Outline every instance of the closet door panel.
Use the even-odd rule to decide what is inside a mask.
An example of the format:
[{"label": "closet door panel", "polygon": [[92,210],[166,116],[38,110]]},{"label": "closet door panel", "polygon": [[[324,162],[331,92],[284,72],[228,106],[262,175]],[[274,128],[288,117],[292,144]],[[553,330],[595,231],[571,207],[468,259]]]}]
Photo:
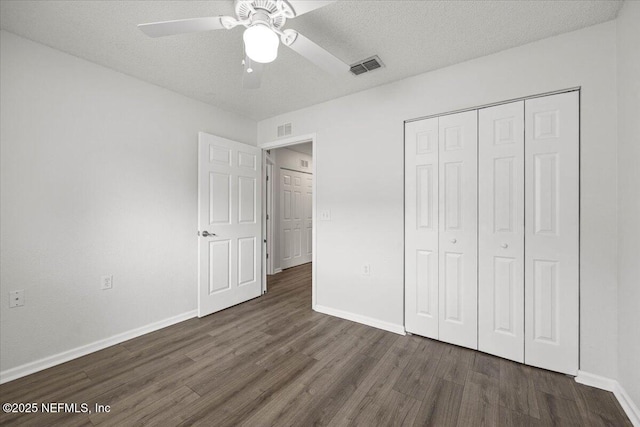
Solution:
[{"label": "closet door panel", "polygon": [[405,124],[405,327],[408,332],[437,339],[438,335],[438,219],[438,117]]},{"label": "closet door panel", "polygon": [[439,127],[439,246],[439,340],[471,348],[477,349],[477,110],[439,117]]},{"label": "closet door panel", "polygon": [[525,206],[525,363],[551,370],[573,375],[577,375],[578,363],[578,307],[579,286],[578,282],[579,228],[579,104],[578,91],[532,99],[525,102]]},{"label": "closet door panel", "polygon": [[478,350],[493,354],[522,363],[524,360],[524,100],[479,110],[479,132],[478,165],[479,181],[478,242]]}]

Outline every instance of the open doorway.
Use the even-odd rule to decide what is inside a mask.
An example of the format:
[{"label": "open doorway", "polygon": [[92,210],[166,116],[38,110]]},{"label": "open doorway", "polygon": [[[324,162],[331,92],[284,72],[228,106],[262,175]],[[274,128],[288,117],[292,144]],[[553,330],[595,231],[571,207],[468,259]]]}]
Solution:
[{"label": "open doorway", "polygon": [[270,156],[274,164],[268,187],[272,188],[272,201],[270,205],[271,211],[267,213],[268,226],[273,230],[271,247],[272,251],[269,255],[273,265],[272,275],[283,270],[312,262],[312,189],[313,185],[312,162],[312,143],[306,143],[270,150]]},{"label": "open doorway", "polygon": [[312,308],[315,304],[315,231],[314,225],[315,221],[315,135],[310,135],[302,137],[271,142],[260,146],[264,151],[264,211],[263,220],[265,235],[264,277],[265,289],[275,276],[287,270],[296,268],[311,269],[312,283]]}]

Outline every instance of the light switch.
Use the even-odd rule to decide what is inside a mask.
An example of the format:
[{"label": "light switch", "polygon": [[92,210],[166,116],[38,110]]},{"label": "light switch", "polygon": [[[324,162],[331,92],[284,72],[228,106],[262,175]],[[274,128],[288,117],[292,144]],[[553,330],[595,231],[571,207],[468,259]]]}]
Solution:
[{"label": "light switch", "polygon": [[319,213],[319,220],[324,221],[330,221],[331,219],[331,214],[330,210],[320,210]]},{"label": "light switch", "polygon": [[10,308],[24,306],[25,302],[24,295],[24,290],[16,290],[10,292]]}]

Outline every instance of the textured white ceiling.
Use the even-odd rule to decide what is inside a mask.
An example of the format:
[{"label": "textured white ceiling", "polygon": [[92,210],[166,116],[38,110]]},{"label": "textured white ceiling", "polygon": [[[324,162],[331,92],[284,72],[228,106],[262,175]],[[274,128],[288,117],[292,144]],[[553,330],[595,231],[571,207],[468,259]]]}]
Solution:
[{"label": "textured white ceiling", "polygon": [[339,77],[330,76],[287,48],[281,46],[278,59],[267,66],[261,88],[257,90],[242,90],[242,28],[153,39],[147,37],[135,27],[140,23],[196,17],[234,14],[233,1],[51,1],[1,0],[0,5],[0,27],[5,30],[219,107],[256,119],[262,119],[383,84],[544,38],[614,19],[623,1],[604,1],[365,1],[343,0],[289,21],[285,27],[296,29],[349,64],[377,53],[387,67],[355,78],[349,73]]}]

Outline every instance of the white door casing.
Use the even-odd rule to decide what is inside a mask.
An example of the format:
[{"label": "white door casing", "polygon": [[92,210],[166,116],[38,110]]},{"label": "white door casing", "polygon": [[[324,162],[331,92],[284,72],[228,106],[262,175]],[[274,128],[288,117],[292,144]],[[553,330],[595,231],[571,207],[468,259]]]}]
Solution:
[{"label": "white door casing", "polygon": [[201,132],[199,136],[198,175],[198,218],[199,236],[198,315],[201,317],[259,296],[262,290],[262,153],[258,148]]},{"label": "white door casing", "polygon": [[438,166],[438,117],[407,123],[405,128],[405,327],[408,332],[431,338],[438,339],[438,291]]},{"label": "white door casing", "polygon": [[578,258],[579,254],[579,92],[570,92],[561,94],[531,99],[525,101],[525,285],[525,363],[576,376],[578,370],[579,274]]},{"label": "white door casing", "polygon": [[306,173],[280,168],[280,234],[281,238],[280,242],[282,254],[281,261],[281,268],[284,269],[311,262],[312,254],[311,248],[312,214],[312,189],[312,175]]},{"label": "white door casing", "polygon": [[313,174],[303,174],[303,228],[304,232],[303,243],[303,259],[304,263],[312,262],[313,244]]},{"label": "white door casing", "polygon": [[524,362],[524,100],[479,110],[478,167],[478,249],[478,349],[482,351],[522,363]]},{"label": "white door casing", "polygon": [[274,162],[267,156],[265,156],[265,174],[266,178],[265,189],[265,198],[266,214],[265,231],[267,243],[266,246],[267,255],[266,270],[266,274],[270,275],[274,274],[274,260],[276,256],[274,252],[274,221],[278,220],[274,218],[273,211],[274,211],[273,204],[274,197],[273,192],[274,187],[273,182],[273,178]]},{"label": "white door casing", "polygon": [[439,313],[439,340],[462,346],[477,349],[477,110],[439,117]]}]

